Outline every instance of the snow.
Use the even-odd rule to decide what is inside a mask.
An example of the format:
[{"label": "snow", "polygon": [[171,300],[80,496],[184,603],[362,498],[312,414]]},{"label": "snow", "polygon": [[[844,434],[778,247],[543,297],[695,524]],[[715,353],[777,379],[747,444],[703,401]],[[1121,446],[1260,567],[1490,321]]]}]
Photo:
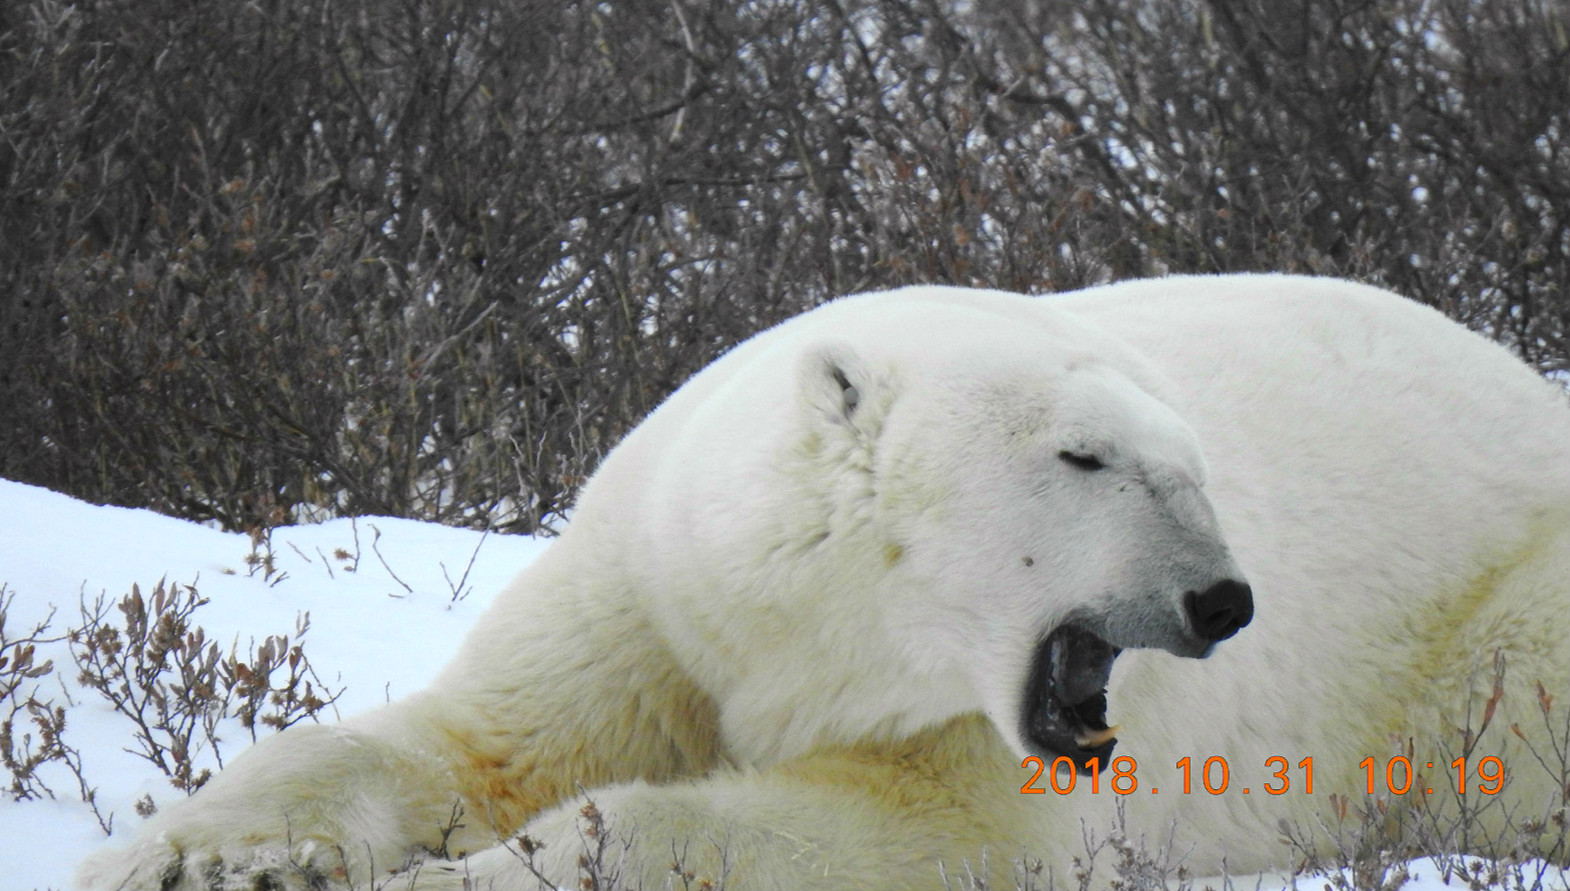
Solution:
[{"label": "snow", "polygon": [[[13,598],[5,632],[14,640],[55,610],[51,637],[81,623],[80,605],[101,597],[112,605],[137,584],[145,596],[161,581],[193,585],[208,602],[195,612],[194,622],[223,647],[236,640],[241,649],[272,634],[294,635],[297,616],[310,613],[304,650],[324,682],[345,689],[335,708],[346,716],[424,687],[455,652],[465,633],[501,588],[549,544],[545,539],[491,535],[399,519],[365,518],[275,529],[271,537],[272,572],[247,564],[248,555],[264,551],[246,535],[224,532],[140,510],[89,505],[37,487],[0,480],[0,583]],[[107,840],[91,810],[77,799],[75,778],[57,764],[39,770],[59,798],[18,802],[0,794],[0,871],[6,889],[70,889],[74,864],[98,846],[123,844],[140,821],[132,805],[148,793],[161,805],[182,796],[151,764],[121,749],[131,742],[131,725],[94,692],[77,687],[69,647],[59,642],[40,647],[34,662],[50,659],[64,670],[38,680],[37,697],[67,705],[66,743],[80,750],[84,774],[97,789],[100,811],[113,815],[114,838]],[[1408,864],[1413,891],[1465,887],[1442,882],[1438,865],[1422,859]],[[231,759],[250,739],[236,722],[226,726],[220,753]],[[1290,878],[1231,878],[1230,888],[1291,888]],[[1326,880],[1299,878],[1295,887],[1318,890]],[[202,766],[218,767],[212,750],[197,758]],[[1223,887],[1219,880],[1195,882],[1195,887]],[[108,619],[116,625],[121,616],[112,608]]]},{"label": "snow", "polygon": [[[208,602],[192,617],[221,648],[238,639],[241,649],[274,633],[295,638],[296,617],[308,611],[311,626],[303,639],[305,654],[328,687],[345,689],[335,708],[341,716],[356,713],[423,688],[453,655],[465,633],[501,588],[548,545],[546,539],[484,534],[395,518],[363,518],[275,529],[271,542],[275,570],[270,580],[246,564],[253,547],[248,535],[221,531],[139,510],[91,505],[39,488],[0,479],[0,581],[12,598],[5,633],[14,640],[56,610],[50,637],[81,623],[80,602],[116,602],[136,584],[147,597],[160,580],[193,585]],[[145,794],[165,805],[183,796],[151,764],[121,749],[131,744],[131,723],[94,692],[77,687],[69,648],[62,642],[38,648],[35,664],[47,659],[67,669],[39,680],[38,698],[67,703],[56,676],[71,680],[64,742],[80,750],[84,774],[97,789],[101,812],[113,815],[114,844],[123,844],[140,820],[132,805]],[[77,783],[62,766],[50,764],[39,771],[59,799],[15,802],[0,794],[0,884],[9,889],[69,889],[74,863],[107,841],[91,811],[76,798]],[[222,739],[222,756],[232,759],[250,740],[236,721]],[[204,750],[197,763],[216,768],[213,752]],[[119,612],[111,609],[108,622],[121,625]]]}]

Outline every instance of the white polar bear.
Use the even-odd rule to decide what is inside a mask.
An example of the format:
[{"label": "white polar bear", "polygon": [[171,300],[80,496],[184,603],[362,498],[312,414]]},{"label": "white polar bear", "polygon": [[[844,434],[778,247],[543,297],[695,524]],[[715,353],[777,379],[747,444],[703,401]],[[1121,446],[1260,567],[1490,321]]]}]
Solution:
[{"label": "white polar bear", "polygon": [[[1415,761],[1449,765],[1438,747],[1489,699],[1496,651],[1508,661],[1503,698],[1471,757],[1498,756],[1513,779],[1498,801],[1521,819],[1563,806],[1563,793],[1506,729],[1513,723],[1543,752],[1547,738],[1534,684],[1570,703],[1570,414],[1561,395],[1496,346],[1401,298],[1346,282],[1270,275],[1139,281],[1049,298],[947,288],[913,288],[840,300],[755,337],[694,378],[623,441],[586,488],[567,532],[502,595],[430,690],[334,727],[297,727],[253,747],[193,798],[158,813],[130,850],[92,859],[80,873],[87,888],[312,887],[336,880],[360,885],[424,851],[471,855],[465,862],[431,860],[405,878],[416,888],[534,888],[516,836],[539,840],[533,866],[559,884],[576,884],[586,794],[624,845],[611,852],[628,883],[661,888],[673,860],[730,888],[941,888],[941,876],[1029,855],[1061,868],[1116,806],[1115,779],[1133,824],[1163,835],[1171,825],[1193,871],[1280,866],[1279,819],[1311,821],[1335,791],[1361,801],[1369,757],[1383,773],[1395,739],[1413,740]],[[1078,767],[1035,777],[1034,789],[1079,778],[1072,794],[1033,794],[1027,755]],[[1182,792],[1181,758],[1190,758],[1191,792]]]}]

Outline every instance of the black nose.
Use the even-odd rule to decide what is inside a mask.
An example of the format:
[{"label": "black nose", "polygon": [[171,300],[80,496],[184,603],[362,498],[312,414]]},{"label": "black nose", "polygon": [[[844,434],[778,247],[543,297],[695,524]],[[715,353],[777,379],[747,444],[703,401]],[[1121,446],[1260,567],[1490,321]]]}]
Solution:
[{"label": "black nose", "polygon": [[1227,639],[1249,623],[1253,616],[1253,601],[1250,587],[1245,583],[1228,579],[1215,584],[1203,592],[1186,592],[1184,599],[1184,605],[1195,632],[1201,637],[1211,641],[1219,641]]}]

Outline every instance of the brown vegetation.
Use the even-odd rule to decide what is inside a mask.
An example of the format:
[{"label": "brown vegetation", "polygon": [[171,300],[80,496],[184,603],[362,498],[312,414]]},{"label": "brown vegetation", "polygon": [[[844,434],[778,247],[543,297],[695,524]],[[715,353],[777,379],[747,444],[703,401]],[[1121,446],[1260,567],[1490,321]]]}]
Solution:
[{"label": "brown vegetation", "polygon": [[379,513],[528,532],[560,515],[605,449],[696,369],[751,332],[837,294],[916,281],[1047,291],[1146,274],[1270,269],[1350,276],[1402,290],[1505,342],[1542,372],[1570,371],[1570,42],[1564,5],[1540,0],[1183,0],[1052,0],[1004,5],[928,0],[606,3],[478,0],[18,1],[0,11],[0,476],[250,530],[304,515]]}]

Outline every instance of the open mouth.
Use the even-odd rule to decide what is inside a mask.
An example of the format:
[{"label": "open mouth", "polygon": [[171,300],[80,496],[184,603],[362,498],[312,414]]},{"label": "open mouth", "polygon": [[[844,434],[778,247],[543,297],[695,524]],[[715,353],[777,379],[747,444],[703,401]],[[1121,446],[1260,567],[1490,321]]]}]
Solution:
[{"label": "open mouth", "polygon": [[1079,773],[1090,773],[1089,760],[1098,758],[1101,769],[1105,769],[1115,744],[1116,727],[1109,727],[1106,721],[1106,687],[1113,663],[1121,650],[1079,624],[1068,623],[1056,629],[1038,645],[1032,663],[1023,711],[1024,737],[1037,753],[1050,761],[1058,757],[1068,757]]}]

